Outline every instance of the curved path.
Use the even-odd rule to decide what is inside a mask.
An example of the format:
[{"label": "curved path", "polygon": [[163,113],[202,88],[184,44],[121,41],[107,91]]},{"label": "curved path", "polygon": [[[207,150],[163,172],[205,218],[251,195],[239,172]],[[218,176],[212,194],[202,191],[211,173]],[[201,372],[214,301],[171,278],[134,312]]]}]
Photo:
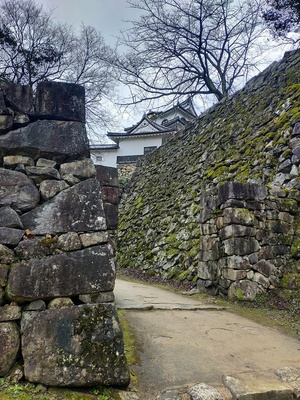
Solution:
[{"label": "curved path", "polygon": [[[292,398],[292,392],[298,387],[300,392],[300,341],[282,334],[274,329],[263,326],[229,312],[224,308],[202,304],[190,297],[177,294],[142,283],[135,283],[117,279],[115,289],[116,307],[127,310],[125,316],[140,343],[140,353],[141,365],[131,366],[139,381],[138,394],[132,394],[124,393],[124,399],[170,400],[193,399],[258,399],[283,400]],[[190,391],[191,396],[186,395],[187,388],[203,383],[220,390],[220,396],[202,397],[194,391]],[[279,380],[278,373],[280,369],[284,380],[293,380],[288,383]],[[181,388],[174,390],[165,391],[171,388]],[[289,370],[289,378],[285,377]],[[291,379],[291,370],[294,375]],[[297,377],[299,381],[295,383]]]}]

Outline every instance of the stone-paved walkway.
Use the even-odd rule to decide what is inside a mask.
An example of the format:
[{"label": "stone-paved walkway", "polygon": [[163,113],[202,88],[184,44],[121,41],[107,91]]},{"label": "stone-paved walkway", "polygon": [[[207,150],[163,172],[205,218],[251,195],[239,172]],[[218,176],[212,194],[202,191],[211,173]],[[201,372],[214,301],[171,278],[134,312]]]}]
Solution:
[{"label": "stone-paved walkway", "polygon": [[117,308],[126,309],[126,318],[133,329],[139,342],[141,365],[131,366],[138,382],[138,393],[120,392],[122,400],[225,400],[229,399],[252,400],[278,400],[293,399],[296,393],[300,394],[300,341],[282,334],[272,328],[268,328],[234,314],[222,308],[203,304],[187,296],[180,295],[148,285],[119,280],[116,281],[115,294]]}]

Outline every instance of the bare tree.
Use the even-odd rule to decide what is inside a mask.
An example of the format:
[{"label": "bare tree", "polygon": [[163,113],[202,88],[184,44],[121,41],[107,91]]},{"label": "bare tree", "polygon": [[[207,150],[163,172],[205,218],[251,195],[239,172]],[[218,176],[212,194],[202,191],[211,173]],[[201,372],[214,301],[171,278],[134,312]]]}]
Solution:
[{"label": "bare tree", "polygon": [[82,26],[81,31],[78,35],[74,33],[72,27],[56,23],[52,17],[52,12],[44,11],[43,7],[38,5],[32,0],[0,0],[0,75],[14,82],[34,86],[39,82],[45,80],[60,80],[79,84],[84,86],[86,91],[86,100],[87,122],[90,129],[98,133],[100,128],[105,128],[112,118],[105,101],[112,92],[113,84],[111,69],[105,58],[114,52],[105,43],[101,34],[91,27]]},{"label": "bare tree", "polygon": [[79,35],[73,38],[72,49],[72,55],[70,56],[68,68],[64,74],[64,79],[68,82],[79,84],[85,87],[86,97],[87,121],[90,129],[97,130],[99,125],[104,126],[108,125],[112,117],[109,111],[109,105],[100,107],[98,105],[104,101],[109,104],[113,97],[113,90],[115,83],[112,72],[112,68],[107,61],[108,56],[112,54],[112,49],[106,45],[102,36],[95,28],[88,26],[82,25],[81,30]]},{"label": "bare tree", "polygon": [[131,21],[131,26],[121,37],[121,44],[129,50],[114,60],[118,70],[120,81],[131,87],[133,98],[132,103],[169,96],[174,99],[184,95],[194,96],[199,95],[214,95],[218,101],[235,90],[235,85],[244,82],[250,71],[257,67],[252,55],[258,52],[262,43],[260,39],[264,28],[261,24],[261,12],[258,1],[254,0],[193,0],[127,0],[130,6],[140,11],[141,17],[135,21]]},{"label": "bare tree", "polygon": [[33,86],[39,81],[47,79],[60,78],[63,74],[68,65],[67,61],[72,41],[72,35],[70,31],[66,26],[55,24],[51,19],[51,14],[44,12],[42,7],[36,5],[33,0],[6,0],[1,4],[0,27],[2,33],[5,39],[0,42],[1,59],[0,66],[0,75],[12,81]]}]

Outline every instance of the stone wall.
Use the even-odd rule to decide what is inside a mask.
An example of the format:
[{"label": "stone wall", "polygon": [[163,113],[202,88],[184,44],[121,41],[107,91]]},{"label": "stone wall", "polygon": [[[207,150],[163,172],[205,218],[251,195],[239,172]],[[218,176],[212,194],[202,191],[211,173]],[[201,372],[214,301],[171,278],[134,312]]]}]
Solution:
[{"label": "stone wall", "polygon": [[299,221],[300,181],[299,171],[300,161],[300,86],[299,81],[300,51],[286,53],[281,62],[275,63],[249,82],[244,89],[208,110],[189,127],[179,132],[165,144],[142,160],[122,200],[119,211],[118,251],[117,258],[119,267],[139,269],[145,274],[159,276],[163,279],[181,281],[228,295],[232,298],[251,300],[261,293],[271,289],[281,287],[287,290],[299,290],[300,285],[299,270]]},{"label": "stone wall", "polygon": [[102,196],[106,217],[107,227],[110,232],[113,237],[118,226],[118,216],[119,194],[119,183],[118,172],[117,168],[96,165],[96,176],[101,186]]},{"label": "stone wall", "polygon": [[[198,274],[198,287],[219,291],[232,299],[247,300],[253,300],[259,295],[270,289],[280,286],[282,277],[288,273],[288,265],[294,262],[297,267],[298,250],[292,246],[297,242],[298,231],[295,222],[297,218],[298,208],[297,198],[287,197],[287,192],[277,188],[268,188],[264,185],[252,184],[243,184],[235,182],[229,182],[203,192],[200,203],[200,232]],[[292,278],[297,278],[297,269],[295,274]]]},{"label": "stone wall", "polygon": [[24,376],[29,381],[55,386],[128,385],[129,376],[124,353],[123,338],[114,302],[115,264],[109,230],[115,228],[116,222],[105,209],[114,201],[105,182],[101,187],[95,166],[89,157],[89,146],[85,129],[84,100],[84,89],[76,85],[48,82],[39,85],[34,97],[31,88],[0,81],[0,183],[0,361],[0,377],[18,371],[18,378]]}]

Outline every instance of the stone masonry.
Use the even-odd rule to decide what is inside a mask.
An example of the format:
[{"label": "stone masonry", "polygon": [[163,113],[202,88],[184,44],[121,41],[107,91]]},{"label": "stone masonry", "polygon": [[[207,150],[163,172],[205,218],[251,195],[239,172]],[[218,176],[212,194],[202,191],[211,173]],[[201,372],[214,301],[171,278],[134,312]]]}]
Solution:
[{"label": "stone masonry", "polygon": [[300,50],[286,53],[282,61],[274,63],[247,84],[243,89],[209,109],[188,127],[179,132],[160,148],[143,158],[124,194],[119,209],[118,249],[117,258],[119,268],[138,269],[145,275],[158,276],[164,280],[172,280],[241,300],[253,300],[258,296],[270,290],[277,289],[284,291],[284,296],[292,296],[299,305],[300,278],[299,273],[300,243],[299,239],[300,215],[299,211],[300,193],[300,89],[299,80]]},{"label": "stone masonry", "polygon": [[[109,233],[117,223],[116,205],[107,193],[104,201],[95,166],[89,157],[89,147],[85,127],[85,105],[83,88],[76,85],[51,82],[45,82],[39,85],[34,95],[29,87],[0,81],[0,313],[0,376],[8,375],[14,366],[18,365],[27,380],[53,386],[88,386],[100,384],[124,386],[129,383],[129,374],[124,353],[123,338],[115,306],[113,293],[115,278],[114,252]],[[110,213],[105,213],[106,204],[111,205]]]}]

